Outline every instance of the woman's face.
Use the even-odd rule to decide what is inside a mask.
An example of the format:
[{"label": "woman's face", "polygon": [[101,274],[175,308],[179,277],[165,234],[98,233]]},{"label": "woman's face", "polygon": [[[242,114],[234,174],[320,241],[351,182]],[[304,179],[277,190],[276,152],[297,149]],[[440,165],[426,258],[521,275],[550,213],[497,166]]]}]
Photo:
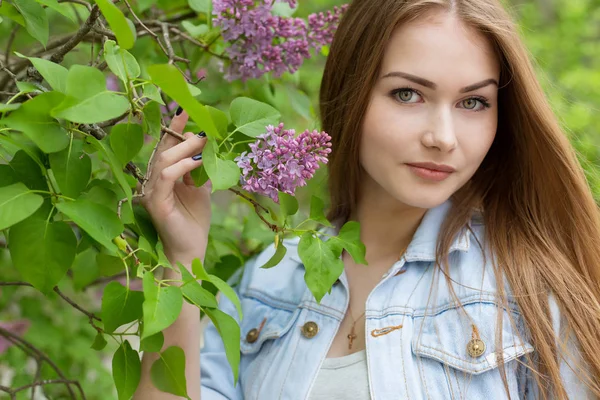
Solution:
[{"label": "woman's face", "polygon": [[[498,111],[497,96],[500,67],[491,45],[481,34],[445,13],[435,13],[428,18],[406,24],[396,29],[387,46],[379,76],[373,90],[362,128],[360,161],[364,170],[361,194],[378,202],[387,201],[420,208],[432,208],[444,202],[473,176],[489,149],[495,137]],[[455,171],[448,173],[438,173],[412,167],[406,164],[427,162],[449,166]]]}]

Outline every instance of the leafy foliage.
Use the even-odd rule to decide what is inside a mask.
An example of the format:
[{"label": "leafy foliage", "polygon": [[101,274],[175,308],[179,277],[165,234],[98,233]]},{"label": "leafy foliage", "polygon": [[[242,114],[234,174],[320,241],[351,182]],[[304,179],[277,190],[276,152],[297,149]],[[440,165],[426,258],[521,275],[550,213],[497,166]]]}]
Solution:
[{"label": "leafy foliage", "polygon": [[[275,254],[262,268],[275,268],[286,255],[283,237],[299,236],[299,255],[306,268],[305,281],[318,302],[326,295],[344,268],[339,256],[344,249],[359,263],[366,263],[364,246],[360,241],[358,223],[348,222],[335,237],[323,232],[323,227],[330,227],[323,210],[327,207],[324,168],[292,195],[278,192],[279,204],[270,198],[241,190],[239,165],[234,161],[267,127],[285,120],[286,125],[318,130],[315,108],[326,45],[294,73],[258,74],[256,78],[227,81],[220,67],[234,65],[228,57],[236,51],[213,22],[211,0],[68,1],[40,0],[3,0],[0,9],[0,42],[9,57],[0,59],[0,347],[0,368],[10,369],[9,388],[17,388],[31,384],[49,398],[76,398],[80,390],[90,399],[129,399],[141,381],[140,351],[160,354],[150,371],[153,383],[160,390],[186,397],[185,355],[179,347],[163,348],[163,331],[177,319],[184,301],[199,308],[214,323],[223,341],[234,379],[238,378],[240,330],[235,318],[219,310],[216,295],[219,291],[236,305],[239,318],[243,313],[230,279],[246,261],[275,241]],[[600,176],[594,166],[600,162],[597,142],[600,120],[595,109],[600,89],[600,30],[600,2],[596,0],[521,1],[514,11],[524,29],[524,36],[539,64],[539,73],[552,103],[579,152],[595,195],[600,196]],[[216,193],[205,263],[195,260],[190,270],[169,263],[149,215],[139,203],[140,188],[156,145],[178,105],[191,116],[185,131],[205,131],[209,141],[203,153],[203,165],[191,174],[198,185],[210,179]],[[296,10],[278,2],[270,12],[282,18],[299,18],[344,4],[336,0],[303,1]],[[179,268],[183,274],[179,287],[161,278],[164,268]],[[15,334],[38,351],[24,351],[5,338]],[[72,384],[42,385],[42,380],[73,379]],[[16,391],[17,398],[31,398],[31,390]],[[27,368],[33,358],[37,368]]]}]

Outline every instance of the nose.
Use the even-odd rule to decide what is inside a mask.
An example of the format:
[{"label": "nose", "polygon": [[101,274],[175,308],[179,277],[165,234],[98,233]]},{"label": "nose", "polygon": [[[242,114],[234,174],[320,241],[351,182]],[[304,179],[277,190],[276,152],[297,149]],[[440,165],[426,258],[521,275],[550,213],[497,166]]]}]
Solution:
[{"label": "nose", "polygon": [[451,111],[444,108],[442,108],[434,115],[432,115],[429,126],[429,129],[425,131],[422,137],[422,142],[425,147],[437,149],[442,152],[451,152],[457,145],[457,140],[455,132],[454,123]]}]

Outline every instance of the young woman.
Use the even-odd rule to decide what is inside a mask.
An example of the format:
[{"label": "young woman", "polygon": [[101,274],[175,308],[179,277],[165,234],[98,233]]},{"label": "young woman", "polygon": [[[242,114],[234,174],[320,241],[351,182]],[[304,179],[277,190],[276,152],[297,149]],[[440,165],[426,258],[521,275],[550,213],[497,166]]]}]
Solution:
[{"label": "young woman", "polygon": [[[344,273],[321,302],[317,304],[303,281],[304,271],[294,240],[287,241],[288,254],[276,269],[258,269],[274,250],[272,246],[245,266],[238,291],[243,307],[240,376],[235,384],[219,336],[211,324],[205,332],[205,344],[200,357],[198,311],[187,305],[176,323],[165,332],[165,346],[178,345],[186,351],[188,393],[194,399],[491,399],[592,399],[600,396],[600,215],[574,152],[547,103],[513,22],[497,0],[354,0],[347,11],[332,43],[321,86],[320,105],[322,128],[334,138],[329,167],[331,206],[329,217],[337,231],[348,219],[360,222],[368,266],[357,264],[347,253],[342,254]],[[190,157],[202,150],[205,140],[186,132],[187,140],[180,144],[167,135],[162,139],[144,203],[154,220],[170,260],[189,265],[194,257],[204,257],[210,218],[209,187],[194,188],[188,172],[200,164]],[[143,356],[144,373],[137,399],[171,399],[153,388],[149,378],[150,355]],[[172,128],[181,132],[188,118],[184,112],[173,119]],[[232,304],[224,299],[220,307],[236,318]]]}]

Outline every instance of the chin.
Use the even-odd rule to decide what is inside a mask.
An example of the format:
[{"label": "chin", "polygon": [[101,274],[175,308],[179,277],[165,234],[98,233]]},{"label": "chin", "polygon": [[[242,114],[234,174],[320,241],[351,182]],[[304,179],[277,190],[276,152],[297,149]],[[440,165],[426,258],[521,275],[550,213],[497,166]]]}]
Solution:
[{"label": "chin", "polygon": [[453,193],[448,192],[439,188],[431,190],[421,190],[417,188],[411,191],[404,191],[391,195],[394,197],[400,202],[411,207],[423,209],[429,209],[437,207],[447,201]]}]

